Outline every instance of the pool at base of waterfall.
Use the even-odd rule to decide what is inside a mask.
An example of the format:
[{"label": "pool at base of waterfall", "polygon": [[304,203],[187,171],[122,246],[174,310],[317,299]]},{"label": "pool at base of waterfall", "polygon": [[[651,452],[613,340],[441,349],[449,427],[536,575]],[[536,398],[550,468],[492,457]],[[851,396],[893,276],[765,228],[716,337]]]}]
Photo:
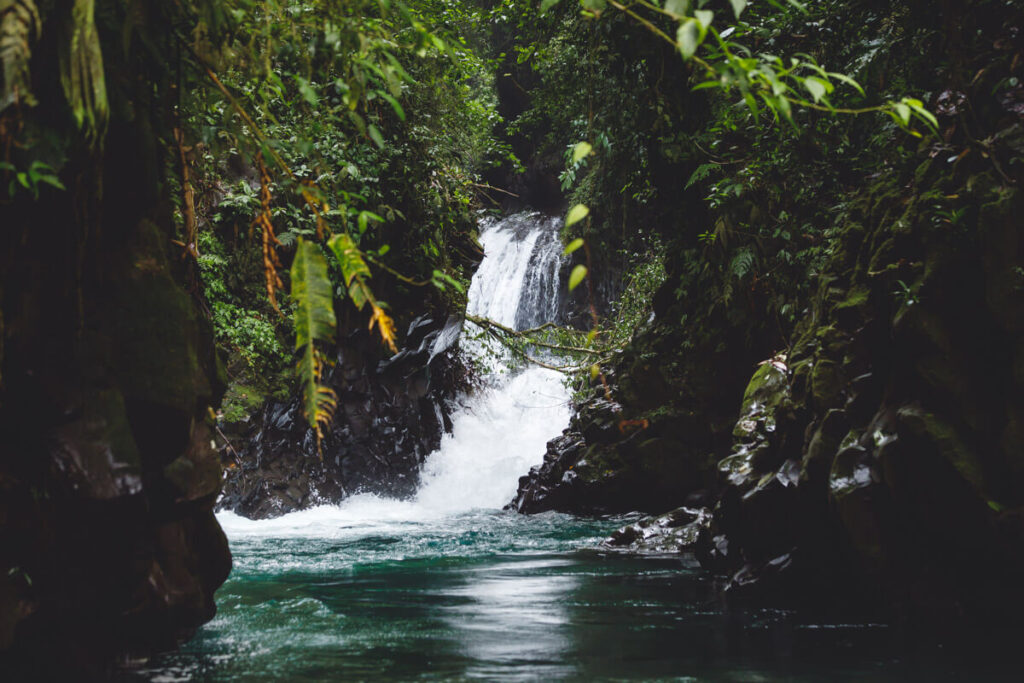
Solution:
[{"label": "pool at base of waterfall", "polygon": [[[649,681],[996,680],[995,657],[981,657],[974,646],[913,645],[889,628],[861,619],[809,619],[787,610],[722,608],[714,583],[687,558],[633,558],[595,551],[602,538],[632,518],[584,519],[553,513],[527,517],[499,510],[515,495],[518,478],[543,459],[546,442],[559,434],[570,421],[570,396],[558,373],[539,367],[517,369],[506,351],[467,335],[462,348],[495,372],[491,382],[464,398],[439,449],[427,458],[415,498],[394,501],[365,494],[271,520],[252,521],[227,512],[218,515],[231,543],[235,569],[217,595],[218,615],[179,651],[160,656],[124,675],[154,681],[401,681],[418,680],[551,681],[638,680]],[[486,253],[469,293],[469,311],[521,330],[555,319],[559,314],[560,220],[526,213],[482,222],[481,240]],[[1003,638],[982,639],[987,650],[1014,655],[1017,642],[1005,633]]]},{"label": "pool at base of waterfall", "polygon": [[[665,681],[870,681],[1004,680],[995,659],[980,654],[980,646],[911,645],[890,627],[850,620],[805,620],[795,612],[771,609],[724,610],[709,579],[685,559],[640,559],[600,553],[591,549],[624,519],[588,520],[552,513],[529,517],[491,510],[409,520],[397,503],[361,495],[339,507],[319,508],[260,523],[222,514],[235,557],[235,570],[217,595],[219,615],[180,651],[158,657],[132,675],[155,681],[392,681],[429,680],[540,681],[624,680]],[[984,647],[1011,656],[1016,648],[987,642]]]}]

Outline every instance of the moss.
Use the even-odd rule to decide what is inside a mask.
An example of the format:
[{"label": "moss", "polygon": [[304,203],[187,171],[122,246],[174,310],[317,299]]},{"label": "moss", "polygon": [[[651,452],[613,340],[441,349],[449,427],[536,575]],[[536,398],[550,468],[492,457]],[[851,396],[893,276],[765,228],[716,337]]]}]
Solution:
[{"label": "moss", "polygon": [[266,398],[264,394],[257,387],[247,384],[232,384],[228,389],[223,399],[221,406],[224,421],[228,423],[236,423],[241,422],[257,412],[262,406]]},{"label": "moss", "polygon": [[753,374],[744,394],[741,411],[741,419],[750,419],[757,416],[771,415],[788,394],[788,379],[787,374],[770,363],[765,363]]},{"label": "moss", "polygon": [[843,300],[836,305],[836,310],[841,310],[851,308],[860,308],[868,302],[870,295],[870,289],[862,284],[851,289]]},{"label": "moss", "polygon": [[986,467],[977,454],[963,439],[954,427],[934,414],[914,405],[902,407],[898,412],[901,426],[910,434],[931,446],[944,460],[948,462],[984,501],[989,499]]},{"label": "moss", "polygon": [[839,407],[842,396],[847,380],[838,364],[830,360],[820,360],[815,363],[811,377],[811,390],[815,402],[820,409]]},{"label": "moss", "polygon": [[212,389],[198,359],[199,328],[191,298],[171,278],[159,239],[162,235],[156,225],[144,220],[140,225],[141,242],[133,252],[127,278],[117,288],[112,311],[118,344],[118,370],[126,398],[171,407],[186,413],[194,412],[197,396],[211,396]]},{"label": "moss", "polygon": [[897,259],[895,255],[896,249],[896,242],[894,237],[888,236],[874,251],[868,265],[868,269],[869,273],[879,273],[896,266]]}]

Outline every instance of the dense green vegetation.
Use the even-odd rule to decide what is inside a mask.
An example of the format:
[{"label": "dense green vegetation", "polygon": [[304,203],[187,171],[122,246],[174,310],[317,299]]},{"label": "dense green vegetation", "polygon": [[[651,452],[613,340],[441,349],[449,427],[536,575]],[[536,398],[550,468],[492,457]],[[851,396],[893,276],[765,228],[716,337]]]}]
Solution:
[{"label": "dense green vegetation", "polygon": [[[341,401],[322,378],[345,339],[372,329],[382,357],[398,351],[412,319],[464,314],[465,292],[480,253],[474,234],[481,212],[527,207],[562,215],[574,316],[568,328],[530,336],[478,321],[526,357],[537,344],[560,349],[578,382],[582,511],[678,506],[689,496],[714,509],[714,533],[744,550],[741,558],[707,550],[707,566],[736,575],[802,546],[806,576],[827,576],[844,559],[885,580],[940,564],[939,547],[985,558],[930,583],[929,609],[948,592],[972,607],[994,603],[994,593],[973,589],[978,575],[1013,576],[1024,490],[1021,327],[1024,278],[1018,217],[1024,170],[1024,4],[1019,0],[635,0],[174,0],[0,0],[0,443],[0,480],[31,512],[8,545],[25,557],[45,555],[31,530],[76,516],[60,502],[82,490],[103,501],[146,490],[145,510],[183,526],[170,558],[198,537],[223,558],[227,550],[193,528],[210,529],[220,470],[208,445],[217,429],[255,414],[269,397],[299,396],[316,450]],[[223,560],[186,591],[188,624],[207,620]],[[59,557],[33,571],[63,591]],[[108,473],[90,487],[73,478],[91,468]],[[29,572],[0,553],[0,568],[18,577]],[[949,513],[915,489],[914,481],[951,505]],[[921,540],[894,552],[896,534]],[[849,484],[866,471],[874,490]]]},{"label": "dense green vegetation", "polygon": [[[555,174],[571,206],[565,237],[587,236],[587,259],[608,281],[624,268],[665,258],[658,252],[698,225],[698,242],[680,262],[704,270],[718,261],[729,274],[715,298],[728,305],[746,280],[760,281],[763,271],[798,281],[822,248],[799,243],[818,231],[753,197],[756,191],[784,192],[783,185],[768,181],[790,162],[790,139],[824,139],[827,130],[842,131],[836,112],[888,112],[897,128],[934,127],[935,118],[898,88],[868,94],[851,76],[818,65],[826,46],[781,45],[783,58],[758,51],[783,35],[837,14],[828,3],[815,3],[810,15],[800,4],[672,2],[664,5],[585,2],[582,11],[571,3],[288,3],[240,1],[192,4],[168,11],[174,57],[161,67],[169,69],[177,162],[165,170],[174,195],[182,257],[195,263],[218,341],[228,351],[233,390],[224,409],[230,417],[246,412],[236,398],[285,392],[292,363],[292,300],[277,293],[289,289],[288,265],[303,241],[318,242],[315,273],[330,272],[335,295],[367,309],[385,344],[394,344],[393,315],[425,306],[417,287],[434,286],[429,305],[459,309],[471,259],[472,212],[504,198],[482,178],[502,185],[522,169],[523,158]],[[35,103],[26,65],[41,21],[34,2],[23,0],[4,13],[18,31],[6,54],[5,98],[18,105]],[[66,79],[65,90],[75,122],[91,145],[102,145],[107,103],[99,42],[83,55],[94,93]],[[61,189],[60,165],[51,166],[31,135],[11,130],[6,148],[20,151],[5,164],[11,196],[25,189],[38,199],[41,184]],[[329,418],[331,396],[316,407],[320,346],[331,341],[327,325],[300,344],[311,424]],[[131,4],[121,30],[125,47],[146,48],[149,15]],[[678,199],[704,191],[705,208],[718,214],[710,224],[692,219],[679,228]],[[622,347],[638,313],[594,339],[607,352]],[[768,316],[792,323],[797,307],[781,293],[768,304]],[[495,83],[506,78],[528,98],[499,103]],[[326,269],[328,235],[345,235],[346,246]],[[83,2],[75,18],[92,31],[93,2]],[[115,15],[100,13],[100,27],[115,30]],[[579,264],[569,284],[574,288],[588,270]],[[670,186],[679,173],[690,177],[682,188]],[[760,206],[749,216],[738,216],[749,203]],[[759,227],[757,212],[776,219]]]}]

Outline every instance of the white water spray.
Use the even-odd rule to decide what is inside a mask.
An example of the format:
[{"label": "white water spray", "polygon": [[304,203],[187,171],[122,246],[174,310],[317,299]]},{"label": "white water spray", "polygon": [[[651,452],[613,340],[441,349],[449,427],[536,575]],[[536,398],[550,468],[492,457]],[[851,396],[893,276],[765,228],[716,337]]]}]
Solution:
[{"label": "white water spray", "polygon": [[[558,435],[570,419],[569,395],[558,372],[532,366],[513,374],[508,372],[500,352],[465,335],[463,347],[471,354],[498,356],[496,381],[466,399],[464,406],[453,415],[453,433],[444,435],[440,448],[426,459],[418,492],[412,500],[399,501],[366,494],[350,497],[340,504],[292,513],[273,520],[251,521],[228,512],[217,515],[230,537],[298,534],[322,536],[348,535],[355,531],[371,532],[395,524],[437,520],[473,510],[502,508],[516,493],[518,478],[543,459],[547,441]],[[473,279],[468,296],[468,312],[521,330],[556,320],[559,310],[561,250],[558,234],[560,220],[524,212],[480,225],[485,257]]]}]

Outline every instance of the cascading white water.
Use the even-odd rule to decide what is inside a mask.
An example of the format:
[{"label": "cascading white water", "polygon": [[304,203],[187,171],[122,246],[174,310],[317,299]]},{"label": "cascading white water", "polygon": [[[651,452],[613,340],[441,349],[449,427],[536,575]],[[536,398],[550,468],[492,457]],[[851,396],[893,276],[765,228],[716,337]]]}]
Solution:
[{"label": "cascading white water", "polygon": [[[354,528],[371,529],[380,524],[438,519],[472,510],[500,508],[514,496],[519,477],[542,460],[547,441],[558,435],[570,419],[569,396],[559,373],[540,367],[530,367],[514,373],[496,373],[490,385],[470,396],[453,416],[453,433],[444,435],[440,448],[426,459],[417,496],[407,501],[384,499],[368,494],[354,496],[337,505],[294,513],[274,520],[253,522],[226,512],[218,517],[231,537],[316,531],[317,535],[347,534]],[[480,226],[485,255],[469,289],[467,311],[517,329],[525,329],[556,320],[559,311],[561,252],[558,232],[561,221],[533,213],[519,213],[500,220],[485,220]],[[497,365],[505,365],[500,351],[463,334],[464,348],[471,354],[498,358]]]}]

